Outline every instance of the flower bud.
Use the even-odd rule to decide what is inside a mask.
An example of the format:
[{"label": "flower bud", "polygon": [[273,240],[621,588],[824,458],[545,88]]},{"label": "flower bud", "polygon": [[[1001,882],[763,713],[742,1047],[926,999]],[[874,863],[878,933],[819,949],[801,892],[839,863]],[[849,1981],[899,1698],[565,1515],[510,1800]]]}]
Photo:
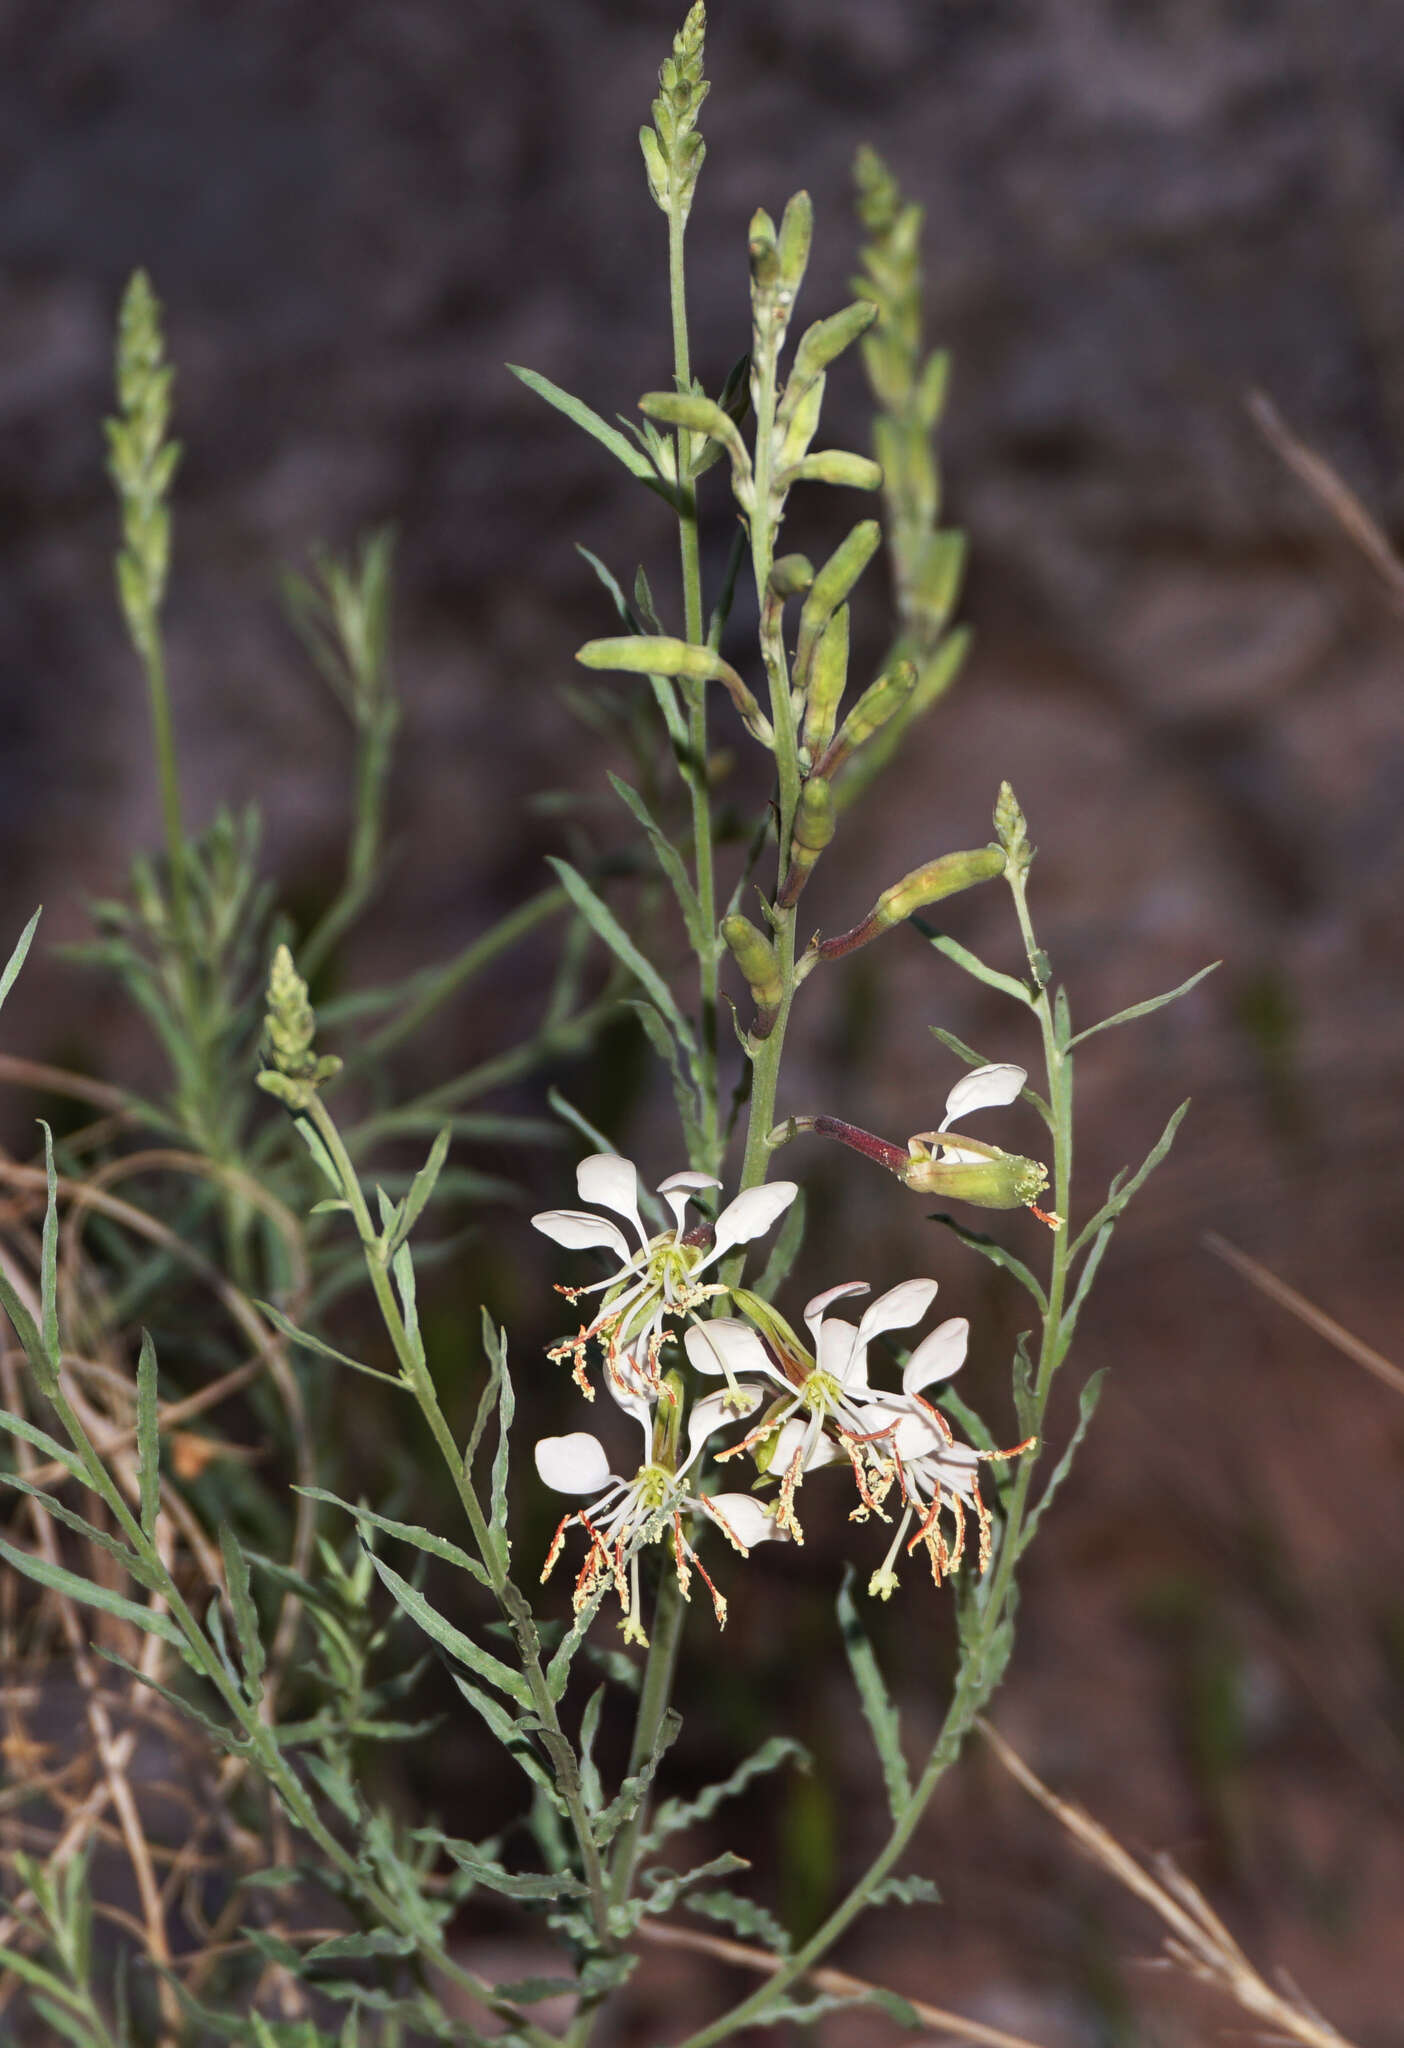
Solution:
[{"label": "flower bud", "polygon": [[829,961],[845,956],[928,905],[985,880],[997,878],[1005,872],[1006,856],[1001,846],[994,846],[943,855],[919,868],[885,891],[867,917],[850,931],[818,944],[818,958]]},{"label": "flower bud", "polygon": [[845,603],[833,613],[814,647],[807,676],[804,721],[804,738],[813,764],[821,760],[832,739],[848,672],[850,609]]},{"label": "flower bud", "polygon": [[792,196],[784,209],[778,239],[779,282],[791,301],[799,291],[808,263],[813,231],[813,207],[809,194],[802,190]]},{"label": "flower bud", "polygon": [[774,1012],[782,999],[783,983],[779,962],[773,944],[744,916],[735,912],[721,921],[721,934],[746,982],[759,1012]]},{"label": "flower bud", "polygon": [[341,1060],[331,1055],[319,1056],[314,1053],[315,1015],[308,999],[307,985],[297,973],[288,946],[281,943],[275,951],[269,978],[265,1024],[265,1046],[272,1066],[256,1075],[258,1084],[297,1114],[308,1108],[320,1084],[340,1070]]},{"label": "flower bud", "polygon": [[808,481],[865,490],[876,490],[882,485],[883,473],[877,462],[848,451],[826,450],[809,456],[782,471],[776,481],[781,491],[787,491],[796,483]]},{"label": "flower bud", "polygon": [[856,525],[815,576],[801,614],[795,661],[795,675],[798,683],[804,686],[813,651],[830,618],[847,599],[881,542],[881,528],[877,520],[866,520]]},{"label": "flower bud", "polygon": [[802,787],[796,808],[789,864],[779,902],[781,907],[788,908],[793,905],[820,855],[833,836],[836,823],[836,808],[832,786],[825,778],[811,776]]},{"label": "flower bud", "polygon": [[916,688],[919,673],[909,660],[898,661],[866,690],[849,713],[836,738],[815,770],[816,775],[827,778],[856,750],[902,709]]},{"label": "flower bud", "polygon": [[809,558],[801,554],[789,554],[774,561],[769,572],[768,583],[771,593],[782,598],[805,594],[814,582],[814,570]]},{"label": "flower bud", "polygon": [[1010,784],[1005,781],[1001,783],[993,815],[993,821],[996,837],[1012,861],[1022,868],[1027,868],[1033,855],[1028,846],[1025,817]]},{"label": "flower bud", "polygon": [[[941,1158],[914,1139],[909,1142],[909,1163],[899,1176],[905,1186],[919,1193],[940,1195],[990,1209],[1008,1209],[1035,1205],[1048,1182],[1048,1169],[1034,1160],[988,1148],[988,1157]],[[976,1149],[974,1141],[962,1134],[957,1149],[964,1155]]]}]

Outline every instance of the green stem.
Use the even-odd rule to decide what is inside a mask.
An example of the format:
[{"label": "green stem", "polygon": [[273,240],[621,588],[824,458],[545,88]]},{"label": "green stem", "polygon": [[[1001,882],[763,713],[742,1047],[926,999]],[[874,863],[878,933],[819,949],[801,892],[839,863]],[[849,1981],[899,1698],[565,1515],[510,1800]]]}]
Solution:
[{"label": "green stem", "polygon": [[[674,1571],[665,1568],[660,1586],[626,1776],[638,1774],[653,1753],[670,1704],[687,1605]],[[648,1819],[649,1801],[643,1800],[621,1830],[611,1862],[610,1903],[621,1906],[630,1896],[640,1842]]]},{"label": "green stem", "polygon": [[147,683],[165,841],[170,877],[172,919],[182,959],[188,954],[189,916],[185,855],[185,840],[175,739],[163,647],[154,615],[142,651]]},{"label": "green stem", "polygon": [[[687,2037],[679,2048],[710,2048],[762,2017],[774,1999],[814,1968],[866,1906],[874,1890],[895,1867],[909,1843],[940,1780],[957,1759],[969,1729],[999,1680],[1000,1666],[990,1667],[989,1656],[1010,1606],[1031,1488],[1041,1446],[1037,1444],[1022,1460],[1010,1492],[996,1563],[974,1628],[966,1639],[953,1695],[937,1739],[907,1802],[894,1820],[888,1839],[857,1883],[810,1938],[757,1990],[714,2022]],[[1063,1224],[1054,1237],[1033,1394],[1033,1427],[1040,1438],[1058,1357],[1059,1334],[1070,1268],[1073,1074],[1071,1055],[1061,1046],[1047,990],[1040,984],[1036,1006],[1048,1078],[1054,1154],[1054,1200]],[[1029,914],[1023,873],[1009,875],[1024,945],[1032,963],[1038,951]]]}]

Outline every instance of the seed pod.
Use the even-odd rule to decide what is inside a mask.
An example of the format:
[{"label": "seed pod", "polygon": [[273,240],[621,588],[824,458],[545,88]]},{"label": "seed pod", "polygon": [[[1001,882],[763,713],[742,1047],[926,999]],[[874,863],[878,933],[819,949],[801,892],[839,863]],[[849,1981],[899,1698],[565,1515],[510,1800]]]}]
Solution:
[{"label": "seed pod", "polygon": [[916,687],[918,672],[912,663],[904,659],[897,662],[866,690],[852,709],[815,773],[828,777],[856,750],[903,708]]},{"label": "seed pod", "polygon": [[759,1011],[775,1010],[782,998],[783,984],[779,962],[773,944],[743,915],[736,912],[723,919],[720,927],[722,936],[746,981],[752,997]]},{"label": "seed pod", "polygon": [[[905,1186],[918,1193],[939,1195],[991,1209],[1009,1209],[1036,1204],[1048,1181],[1047,1168],[1034,1160],[989,1148],[989,1157],[947,1159],[928,1152],[916,1139],[909,1141],[910,1162],[900,1176]],[[958,1150],[967,1154],[976,1149],[975,1142],[961,1135]]]},{"label": "seed pod", "polygon": [[801,614],[795,661],[795,674],[798,682],[804,684],[809,661],[818,638],[838,606],[846,601],[881,542],[881,528],[878,521],[871,519],[858,523],[816,574]]},{"label": "seed pod", "polygon": [[814,580],[814,568],[808,557],[798,553],[784,556],[774,561],[769,572],[768,585],[772,594],[784,598],[809,592]]},{"label": "seed pod", "polygon": [[882,485],[883,473],[877,463],[848,451],[826,450],[806,457],[780,474],[776,481],[781,490],[787,490],[798,482],[809,481],[865,490],[876,490]]},{"label": "seed pod", "polygon": [[828,962],[845,956],[930,904],[986,880],[995,879],[1005,872],[1007,856],[1000,845],[991,845],[984,848],[946,854],[913,871],[882,894],[866,918],[850,931],[819,943],[818,957]]}]

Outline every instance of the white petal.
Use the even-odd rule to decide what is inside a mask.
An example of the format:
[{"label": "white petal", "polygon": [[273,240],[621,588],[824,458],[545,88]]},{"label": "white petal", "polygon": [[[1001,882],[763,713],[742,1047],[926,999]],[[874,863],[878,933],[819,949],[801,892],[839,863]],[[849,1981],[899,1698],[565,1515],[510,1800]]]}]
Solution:
[{"label": "white petal", "polygon": [[[938,1424],[919,1410],[912,1410],[900,1415],[891,1443],[904,1462],[911,1463],[947,1447],[948,1441]],[[884,1411],[885,1417],[895,1412]]]},{"label": "white petal", "polygon": [[[649,1393],[637,1369],[630,1370],[631,1362],[626,1354],[605,1370],[604,1376],[607,1389],[619,1408],[639,1423],[646,1440],[645,1459],[651,1448],[653,1421],[654,1396]],[[622,1366],[625,1383],[621,1386],[615,1376],[616,1369]]]},{"label": "white petal", "polygon": [[761,1388],[751,1385],[739,1385],[734,1396],[729,1388],[705,1396],[694,1403],[688,1418],[687,1430],[689,1449],[688,1466],[710,1435],[731,1423],[740,1422],[757,1408],[764,1397]]},{"label": "white petal", "polygon": [[684,1348],[693,1367],[703,1374],[718,1376],[729,1370],[732,1375],[760,1373],[772,1377],[777,1374],[760,1339],[751,1327],[738,1319],[721,1317],[689,1324],[684,1333]]},{"label": "white petal", "polygon": [[617,1226],[605,1218],[586,1212],[563,1210],[539,1212],[531,1218],[532,1225],[554,1241],[568,1249],[607,1248],[614,1252],[626,1264],[632,1255],[626,1238]]},{"label": "white petal", "polygon": [[[802,1445],[811,1427],[811,1417],[800,1415],[785,1423],[776,1436],[769,1469],[775,1475],[787,1470]],[[846,1455],[841,1448],[820,1430],[804,1463],[805,1473],[842,1460]]]},{"label": "white petal", "polygon": [[917,1278],[899,1284],[878,1297],[865,1311],[858,1326],[858,1343],[864,1346],[882,1332],[916,1323],[925,1314],[937,1292],[937,1284],[934,1280]]},{"label": "white petal", "polygon": [[607,1485],[611,1477],[607,1454],[598,1439],[586,1432],[575,1432],[567,1435],[540,1439],[535,1448],[536,1467],[543,1482],[554,1490],[565,1494],[582,1495],[597,1493]]},{"label": "white petal", "polygon": [[673,1214],[677,1233],[680,1237],[684,1229],[684,1213],[689,1196],[708,1188],[717,1187],[722,1184],[714,1177],[697,1172],[682,1171],[668,1177],[658,1185],[657,1192],[664,1198]]},{"label": "white petal", "polygon": [[749,1549],[759,1542],[783,1536],[788,1533],[779,1529],[761,1501],[751,1494],[739,1493],[722,1493],[702,1499],[702,1506],[741,1547]]},{"label": "white petal", "polygon": [[805,1306],[804,1319],[817,1347],[819,1342],[819,1327],[829,1304],[838,1299],[859,1294],[865,1294],[870,1291],[868,1283],[855,1281],[834,1286],[811,1299]]},{"label": "white petal", "polygon": [[988,1156],[953,1144],[938,1146],[938,1156],[941,1162],[949,1164],[964,1163],[978,1163]]},{"label": "white petal", "polygon": [[638,1209],[638,1180],[636,1168],[632,1162],[615,1154],[601,1153],[582,1158],[577,1167],[577,1189],[582,1201],[591,1203],[623,1216],[632,1223],[644,1244],[649,1241]]},{"label": "white petal", "polygon": [[840,1318],[826,1318],[816,1329],[816,1364],[819,1371],[830,1375],[849,1388],[867,1386],[866,1361],[863,1349],[857,1343],[857,1331],[855,1326]]},{"label": "white petal", "polygon": [[744,1191],[720,1212],[715,1225],[715,1243],[706,1263],[710,1263],[730,1247],[750,1241],[766,1232],[794,1200],[798,1192],[797,1184],[789,1181],[777,1181]]},{"label": "white petal", "polygon": [[966,1318],[953,1318],[944,1322],[926,1336],[911,1354],[904,1368],[902,1379],[904,1391],[915,1394],[934,1382],[948,1378],[956,1372],[964,1362],[968,1345],[969,1323]]},{"label": "white petal", "polygon": [[974,1069],[955,1084],[946,1098],[946,1114],[941,1126],[943,1130],[956,1119],[984,1107],[1009,1105],[1017,1099],[1027,1080],[1026,1070],[1014,1064],[991,1064]]}]

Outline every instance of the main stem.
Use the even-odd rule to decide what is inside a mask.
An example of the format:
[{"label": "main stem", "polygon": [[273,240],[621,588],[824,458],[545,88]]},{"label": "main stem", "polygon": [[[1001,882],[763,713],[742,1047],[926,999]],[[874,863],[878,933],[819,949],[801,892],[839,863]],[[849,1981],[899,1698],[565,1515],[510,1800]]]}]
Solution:
[{"label": "main stem", "polygon": [[[814,1967],[865,1908],[875,1888],[892,1872],[907,1847],[940,1780],[959,1755],[970,1726],[987,1701],[1000,1672],[987,1669],[988,1656],[1008,1611],[1038,1451],[1037,1445],[1022,1460],[1010,1494],[996,1565],[974,1634],[966,1643],[952,1699],[937,1739],[909,1799],[894,1821],[889,1837],[863,1876],[811,1937],[757,1990],[713,2023],[688,2036],[680,2048],[710,2048],[763,2016],[773,2001]],[[1054,1153],[1055,1202],[1062,1224],[1054,1239],[1034,1390],[1034,1428],[1040,1434],[1054,1374],[1070,1264],[1070,1202],[1072,1159],[1072,1056],[1060,1046],[1046,989],[1040,986],[1037,1005],[1048,1079]],[[1023,874],[1010,876],[1021,932],[1031,961],[1037,950],[1028,911]]]}]

